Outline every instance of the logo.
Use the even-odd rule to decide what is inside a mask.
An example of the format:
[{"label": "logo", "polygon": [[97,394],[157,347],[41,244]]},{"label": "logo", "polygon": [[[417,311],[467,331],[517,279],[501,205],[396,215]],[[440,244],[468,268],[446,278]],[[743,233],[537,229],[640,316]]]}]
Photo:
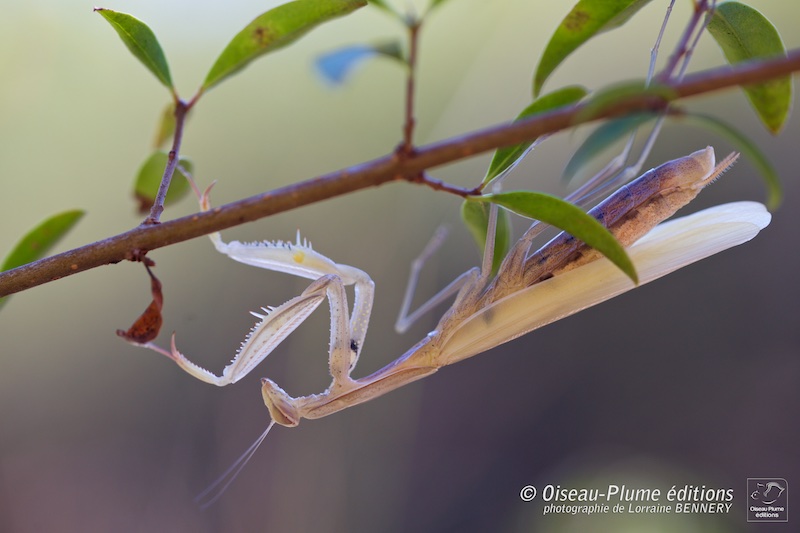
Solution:
[{"label": "logo", "polygon": [[788,484],[785,478],[747,478],[747,522],[788,522]]}]

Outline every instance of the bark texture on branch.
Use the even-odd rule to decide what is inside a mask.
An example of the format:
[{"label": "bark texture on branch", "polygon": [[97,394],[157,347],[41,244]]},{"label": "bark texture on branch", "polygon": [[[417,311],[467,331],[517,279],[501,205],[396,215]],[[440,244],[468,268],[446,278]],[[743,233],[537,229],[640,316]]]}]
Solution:
[{"label": "bark texture on branch", "polygon": [[[143,225],[125,232],[0,274],[0,297],[18,292],[99,266],[136,258],[148,251],[191,239],[326,199],[393,181],[415,181],[423,171],[504,146],[512,145],[587,122],[611,118],[634,112],[661,110],[669,103],[661,97],[640,95],[627,98],[591,117],[585,117],[583,104],[558,110],[514,123],[496,126],[422,147],[403,156],[391,155],[217,207],[212,210],[153,225]],[[670,84],[676,100],[744,84],[765,80],[800,71],[800,50],[791,50],[786,57],[719,68],[685,76],[683,81]]]}]

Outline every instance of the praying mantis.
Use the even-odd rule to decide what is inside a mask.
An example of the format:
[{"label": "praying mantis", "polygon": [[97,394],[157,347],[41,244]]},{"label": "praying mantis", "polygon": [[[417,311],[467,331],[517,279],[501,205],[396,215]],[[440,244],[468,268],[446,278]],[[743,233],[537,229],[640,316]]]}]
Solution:
[{"label": "praying mantis", "polygon": [[[297,237],[297,242],[225,243],[218,232],[209,236],[217,251],[239,262],[314,280],[305,291],[280,306],[253,313],[259,320],[220,377],[192,363],[177,349],[174,333],[169,351],[150,343],[140,345],[167,356],[193,377],[218,386],[233,384],[251,372],[327,298],[330,308],[331,322],[328,364],[332,382],[323,393],[293,397],[271,380],[262,378],[262,396],[272,420],[270,425],[297,426],[302,419],[320,418],[373,399],[438,371],[442,367],[461,361],[629,290],[637,286],[607,259],[563,231],[535,253],[529,250],[543,228],[535,222],[510,250],[496,274],[492,276],[493,243],[488,238],[482,267],[469,269],[440,293],[444,296],[455,294],[453,303],[430,333],[397,359],[364,378],[351,377],[363,348],[374,297],[374,284],[366,273],[349,265],[337,264]],[[723,250],[747,242],[770,223],[771,216],[763,205],[753,202],[728,203],[668,222],[661,223],[697,196],[701,190],[732,165],[739,154],[731,154],[716,166],[713,148],[709,147],[662,164],[622,187],[590,211],[625,247],[637,270],[640,285]],[[397,329],[405,329],[412,319],[405,315],[408,305],[404,303]],[[210,210],[209,189],[198,195],[202,210]],[[354,285],[354,302],[351,312],[344,287]],[[490,218],[489,236],[494,234]]]}]

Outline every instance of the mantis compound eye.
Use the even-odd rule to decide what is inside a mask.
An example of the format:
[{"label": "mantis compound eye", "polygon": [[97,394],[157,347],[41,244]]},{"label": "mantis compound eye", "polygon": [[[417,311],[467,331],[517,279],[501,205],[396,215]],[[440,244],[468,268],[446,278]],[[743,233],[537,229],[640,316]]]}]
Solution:
[{"label": "mantis compound eye", "polygon": [[278,424],[288,427],[294,427],[299,425],[300,416],[290,396],[282,389],[270,379],[262,378],[262,396],[272,419]]}]

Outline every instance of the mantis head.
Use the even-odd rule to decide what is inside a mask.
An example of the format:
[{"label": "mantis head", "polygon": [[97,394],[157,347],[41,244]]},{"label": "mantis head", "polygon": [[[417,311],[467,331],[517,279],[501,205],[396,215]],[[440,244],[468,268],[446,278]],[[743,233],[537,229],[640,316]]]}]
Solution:
[{"label": "mantis head", "polygon": [[291,397],[281,388],[271,380],[267,378],[262,378],[262,396],[272,419],[276,423],[288,427],[294,427],[299,425],[301,415]]},{"label": "mantis head", "polygon": [[709,146],[690,155],[666,163],[659,168],[661,176],[661,189],[667,191],[671,189],[682,190],[700,190],[715,180],[739,158],[739,153],[731,153],[715,167],[715,155],[713,147]]}]

